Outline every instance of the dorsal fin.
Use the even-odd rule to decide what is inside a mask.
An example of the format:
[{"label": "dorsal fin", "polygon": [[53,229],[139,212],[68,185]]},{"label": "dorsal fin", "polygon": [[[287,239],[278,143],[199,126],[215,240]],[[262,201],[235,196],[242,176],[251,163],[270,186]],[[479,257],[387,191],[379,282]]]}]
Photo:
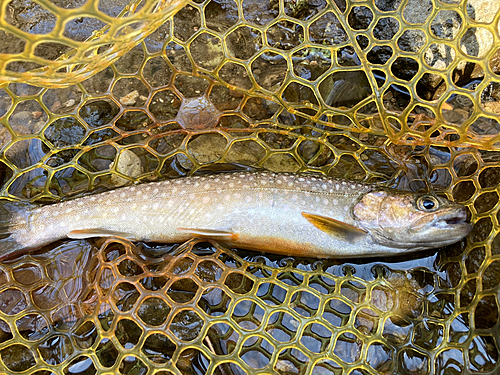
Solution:
[{"label": "dorsal fin", "polygon": [[361,229],[355,227],[351,225],[328,217],[310,213],[302,212],[302,216],[306,218],[313,225],[320,230],[333,236],[341,238],[348,242],[353,243],[367,235],[367,232]]}]

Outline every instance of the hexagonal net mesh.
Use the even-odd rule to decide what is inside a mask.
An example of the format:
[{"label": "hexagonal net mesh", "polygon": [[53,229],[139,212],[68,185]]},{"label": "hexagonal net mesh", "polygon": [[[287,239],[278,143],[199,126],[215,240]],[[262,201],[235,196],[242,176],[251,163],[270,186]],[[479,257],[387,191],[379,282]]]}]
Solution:
[{"label": "hexagonal net mesh", "polygon": [[[139,43],[110,65],[95,65],[97,73],[80,81],[70,68],[51,84],[19,77],[0,87],[2,198],[49,202],[126,185],[200,173],[242,168],[292,172],[312,172],[416,191],[433,190],[467,206],[474,229],[468,239],[448,248],[403,258],[346,262],[291,260],[227,250],[214,243],[191,242],[177,248],[136,246],[123,240],[59,242],[0,265],[0,372],[35,374],[110,373],[133,374],[234,374],[273,373],[296,374],[411,374],[498,373],[499,337],[500,243],[498,209],[500,174],[498,147],[500,95],[499,6],[495,0],[430,1],[315,1],[193,0],[151,33],[137,34]],[[45,17],[29,18],[26,14],[44,15],[54,5],[13,1],[2,5],[2,15],[21,31],[44,26]],[[102,26],[82,18],[83,30],[99,30]],[[43,56],[55,56],[58,46],[44,44]],[[83,6],[94,9],[102,4],[90,1]]]},{"label": "hexagonal net mesh", "polygon": [[0,62],[0,83],[11,82],[24,82],[52,88],[68,86],[80,82],[111,64],[160,26],[177,10],[188,1],[152,0],[131,0],[129,4],[123,1],[87,2],[78,0],[73,2],[44,0],[13,0],[2,2],[0,10],[0,36],[3,41]]}]

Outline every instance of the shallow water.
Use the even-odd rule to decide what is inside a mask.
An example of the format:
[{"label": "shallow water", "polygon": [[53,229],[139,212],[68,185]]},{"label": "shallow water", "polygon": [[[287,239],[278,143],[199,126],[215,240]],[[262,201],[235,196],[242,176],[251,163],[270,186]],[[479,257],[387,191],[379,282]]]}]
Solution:
[{"label": "shallow water", "polygon": [[[402,257],[346,260],[284,259],[270,255],[224,249],[215,244],[191,243],[185,246],[136,246],[124,241],[62,241],[25,256],[1,263],[0,270],[0,372],[91,374],[109,372],[125,374],[236,374],[273,372],[291,374],[419,374],[498,373],[499,329],[500,242],[498,210],[500,171],[498,148],[499,54],[494,12],[485,12],[491,1],[462,1],[452,10],[443,10],[437,0],[422,10],[418,1],[398,2],[289,1],[277,2],[212,0],[192,2],[110,67],[76,85],[61,89],[41,88],[20,82],[0,86],[2,197],[46,203],[116,188],[125,183],[153,181],[199,173],[241,169],[318,173],[412,191],[433,191],[466,205],[475,230],[464,241],[449,247]],[[42,55],[49,58],[57,51],[47,50]],[[47,27],[45,17],[35,30]]]}]

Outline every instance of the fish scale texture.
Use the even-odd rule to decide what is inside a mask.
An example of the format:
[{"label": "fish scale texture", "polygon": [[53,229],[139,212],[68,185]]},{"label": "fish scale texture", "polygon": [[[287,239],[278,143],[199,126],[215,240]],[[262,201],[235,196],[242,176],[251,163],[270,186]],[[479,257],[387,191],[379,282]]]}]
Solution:
[{"label": "fish scale texture", "polygon": [[498,189],[500,182],[499,128],[500,72],[499,4],[495,1],[301,1],[214,0],[183,2],[65,2],[65,10],[57,0],[17,0],[1,4],[0,43],[0,128],[2,198],[45,203],[121,186],[214,171],[226,163],[281,172],[311,172],[410,190],[433,190],[467,206],[474,229],[467,239],[450,247],[405,258],[341,261],[295,260],[230,251],[218,245],[191,242],[169,255],[120,240],[59,242],[0,265],[0,372],[8,374],[258,374],[448,374],[499,373],[500,249]]}]

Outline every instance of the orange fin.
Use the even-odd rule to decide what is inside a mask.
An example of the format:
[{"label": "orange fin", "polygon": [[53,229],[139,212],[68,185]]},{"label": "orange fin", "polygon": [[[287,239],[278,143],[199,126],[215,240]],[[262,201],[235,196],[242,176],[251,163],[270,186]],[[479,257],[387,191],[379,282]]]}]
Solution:
[{"label": "orange fin", "polygon": [[198,228],[178,228],[176,229],[183,232],[187,232],[191,234],[196,237],[213,239],[220,241],[236,241],[240,236],[236,233],[228,231]]},{"label": "orange fin", "polygon": [[122,237],[131,240],[139,240],[133,235],[128,233],[97,228],[98,229],[92,229],[74,230],[67,234],[67,237],[74,239],[81,239],[93,237],[109,237],[113,236]]},{"label": "orange fin", "polygon": [[367,232],[363,230],[346,223],[327,217],[310,213],[302,212],[302,216],[306,218],[313,225],[320,230],[334,236],[340,237],[351,243],[353,243],[365,236]]}]

